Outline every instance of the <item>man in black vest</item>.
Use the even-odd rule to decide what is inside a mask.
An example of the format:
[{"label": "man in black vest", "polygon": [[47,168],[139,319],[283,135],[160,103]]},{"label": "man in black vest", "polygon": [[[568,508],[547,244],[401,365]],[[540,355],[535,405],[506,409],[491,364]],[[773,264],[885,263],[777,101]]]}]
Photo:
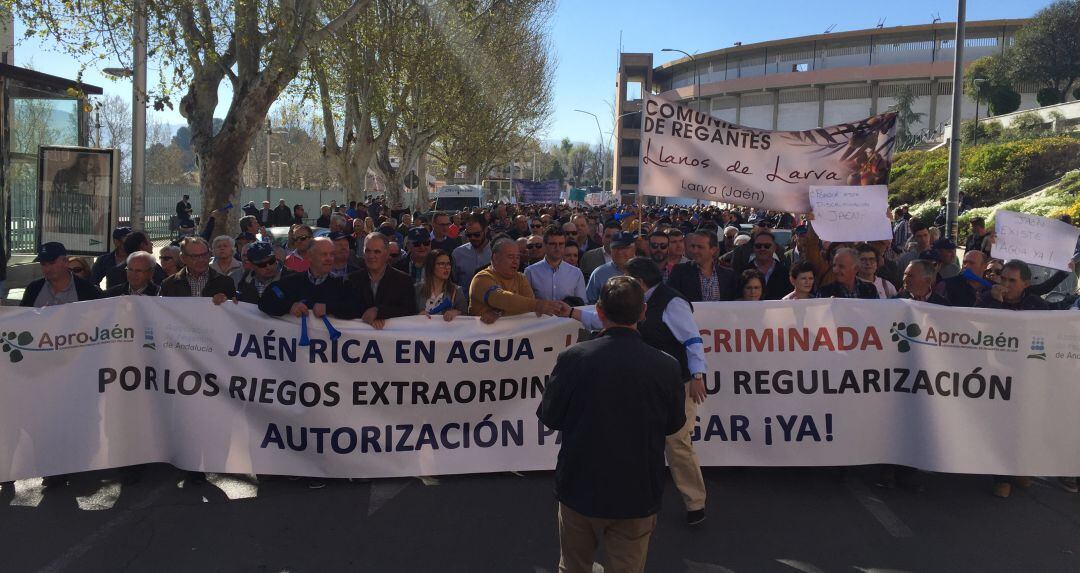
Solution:
[{"label": "man in black vest", "polygon": [[935,293],[942,296],[947,302],[948,306],[961,307],[974,307],[981,292],[993,284],[981,277],[986,265],[986,255],[980,250],[970,250],[964,254],[961,273],[938,282],[934,289]]},{"label": "man in black vest", "polygon": [[[702,339],[692,313],[692,305],[679,292],[663,283],[659,266],[649,258],[635,257],[626,264],[626,273],[640,282],[645,292],[647,307],[644,319],[637,326],[645,343],[672,356],[679,362],[681,377],[686,383],[685,414],[687,422],[679,431],[667,437],[665,451],[675,484],[680,492],[687,510],[687,524],[696,525],[705,520],[706,491],[697,456],[693,449],[690,434],[693,428],[698,404],[703,403],[706,397],[704,378],[706,368]],[[596,330],[602,327],[595,312],[574,307],[567,316],[580,321],[588,329]]]},{"label": "man in black vest", "polygon": [[[604,329],[599,338],[575,345],[560,353],[536,414],[546,427],[563,432],[555,475],[555,490],[559,505],[560,572],[590,573],[599,539],[595,531],[601,529],[607,558],[606,571],[642,571],[645,565],[649,540],[655,527],[663,489],[665,436],[678,432],[685,424],[683,386],[676,361],[646,344],[634,326],[644,315],[644,292],[636,280],[620,275],[603,284],[596,309]],[[610,365],[598,370],[597,364]]]}]

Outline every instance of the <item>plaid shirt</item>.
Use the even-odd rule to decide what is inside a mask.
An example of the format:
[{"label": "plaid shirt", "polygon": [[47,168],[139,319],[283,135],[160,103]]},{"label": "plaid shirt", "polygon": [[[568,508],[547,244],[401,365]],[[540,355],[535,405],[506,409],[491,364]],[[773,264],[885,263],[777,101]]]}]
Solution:
[{"label": "plaid shirt", "polygon": [[191,292],[191,296],[195,297],[199,297],[205,288],[209,278],[209,271],[205,272],[200,276],[196,276],[189,272],[187,274],[187,279]]},{"label": "plaid shirt", "polygon": [[702,301],[716,301],[720,300],[720,293],[718,275],[715,268],[711,276],[705,276],[699,269],[699,278],[701,289]]}]

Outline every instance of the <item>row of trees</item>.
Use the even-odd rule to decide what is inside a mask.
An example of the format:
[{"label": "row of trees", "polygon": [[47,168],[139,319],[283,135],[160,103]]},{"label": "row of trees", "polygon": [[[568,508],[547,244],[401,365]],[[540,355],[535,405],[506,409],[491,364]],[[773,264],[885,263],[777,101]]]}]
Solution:
[{"label": "row of trees", "polygon": [[1012,46],[1000,55],[989,56],[975,61],[966,70],[964,76],[964,93],[973,99],[988,102],[989,114],[996,115],[1017,111],[1022,98],[1015,88],[1017,84],[1028,82],[1041,86],[1037,94],[1037,101],[1044,106],[1067,101],[1070,95],[1075,99],[1080,99],[1080,6],[1080,0],[1058,0],[1037,13],[1032,19],[1017,31]]},{"label": "row of trees", "polygon": [[[545,34],[555,0],[141,0],[149,28],[148,53],[160,75],[148,98],[157,110],[176,105],[187,122],[184,136],[151,147],[150,154],[197,168],[205,210],[236,199],[253,146],[256,150],[272,105],[284,99],[319,110],[322,146],[318,152],[352,197],[362,194],[368,166],[373,165],[388,182],[389,202],[399,206],[404,175],[428,152],[448,171],[462,165],[478,173],[518,155],[535,140],[549,114],[553,63]],[[128,0],[13,0],[13,10],[27,26],[27,34],[46,39],[88,65],[110,56],[130,66],[134,9]],[[288,128],[287,118],[281,128],[300,139],[311,130]],[[226,83],[231,87],[231,100],[219,103],[220,88]],[[295,113],[292,117],[299,123],[305,113]]]}]

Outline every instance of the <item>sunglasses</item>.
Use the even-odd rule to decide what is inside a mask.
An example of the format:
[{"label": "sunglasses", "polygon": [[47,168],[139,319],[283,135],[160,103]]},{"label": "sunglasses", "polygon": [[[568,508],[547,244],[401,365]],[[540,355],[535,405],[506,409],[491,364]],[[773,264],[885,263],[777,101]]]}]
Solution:
[{"label": "sunglasses", "polygon": [[998,269],[987,269],[984,273],[984,275],[1000,275],[1002,271]]},{"label": "sunglasses", "polygon": [[68,267],[69,271],[75,274],[82,274],[86,273],[86,271],[80,267]]},{"label": "sunglasses", "polygon": [[755,243],[754,246],[755,249],[762,250],[769,249],[773,247],[773,243]]},{"label": "sunglasses", "polygon": [[432,241],[428,240],[422,240],[420,241],[411,241],[412,246],[430,246]]},{"label": "sunglasses", "polygon": [[175,258],[171,256],[160,256],[159,259],[160,260],[164,261],[167,260],[172,260]]},{"label": "sunglasses", "polygon": [[401,256],[401,253],[399,252],[395,253],[390,253],[389,256],[391,258],[397,258]]},{"label": "sunglasses", "polygon": [[533,224],[529,226],[532,228],[539,228],[543,225],[539,224]]},{"label": "sunglasses", "polygon": [[665,244],[655,243],[649,243],[651,249],[658,250],[664,250],[668,248],[670,244],[663,243]]},{"label": "sunglasses", "polygon": [[268,266],[273,265],[277,263],[276,259],[272,258],[261,262],[256,262],[252,263],[254,267],[260,268],[264,268]]},{"label": "sunglasses", "polygon": [[484,234],[480,233],[466,233],[466,236],[470,238],[478,238],[482,236]]},{"label": "sunglasses", "polygon": [[296,241],[307,240],[313,238],[310,236],[306,235],[304,236],[295,236],[293,240]]},{"label": "sunglasses", "polygon": [[527,248],[531,250],[539,249],[543,248],[543,244],[535,243],[531,243],[533,244],[527,244]]}]

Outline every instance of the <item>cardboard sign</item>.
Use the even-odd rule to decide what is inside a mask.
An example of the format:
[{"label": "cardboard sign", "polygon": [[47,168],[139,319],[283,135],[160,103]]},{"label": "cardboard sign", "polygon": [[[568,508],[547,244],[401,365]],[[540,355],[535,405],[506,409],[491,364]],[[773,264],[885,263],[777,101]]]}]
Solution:
[{"label": "cardboard sign", "polygon": [[835,242],[884,240],[892,237],[891,225],[887,215],[887,185],[870,185],[868,186],[810,186],[809,199],[814,215],[813,226],[818,235],[824,240]]},{"label": "cardboard sign", "polygon": [[1033,215],[1001,210],[996,213],[994,229],[996,240],[991,251],[992,257],[1004,259],[1018,259],[1025,262],[1059,270],[1069,270],[1068,264],[1072,258],[1077,241],[1080,236],[1080,229],[1061,221]]}]

